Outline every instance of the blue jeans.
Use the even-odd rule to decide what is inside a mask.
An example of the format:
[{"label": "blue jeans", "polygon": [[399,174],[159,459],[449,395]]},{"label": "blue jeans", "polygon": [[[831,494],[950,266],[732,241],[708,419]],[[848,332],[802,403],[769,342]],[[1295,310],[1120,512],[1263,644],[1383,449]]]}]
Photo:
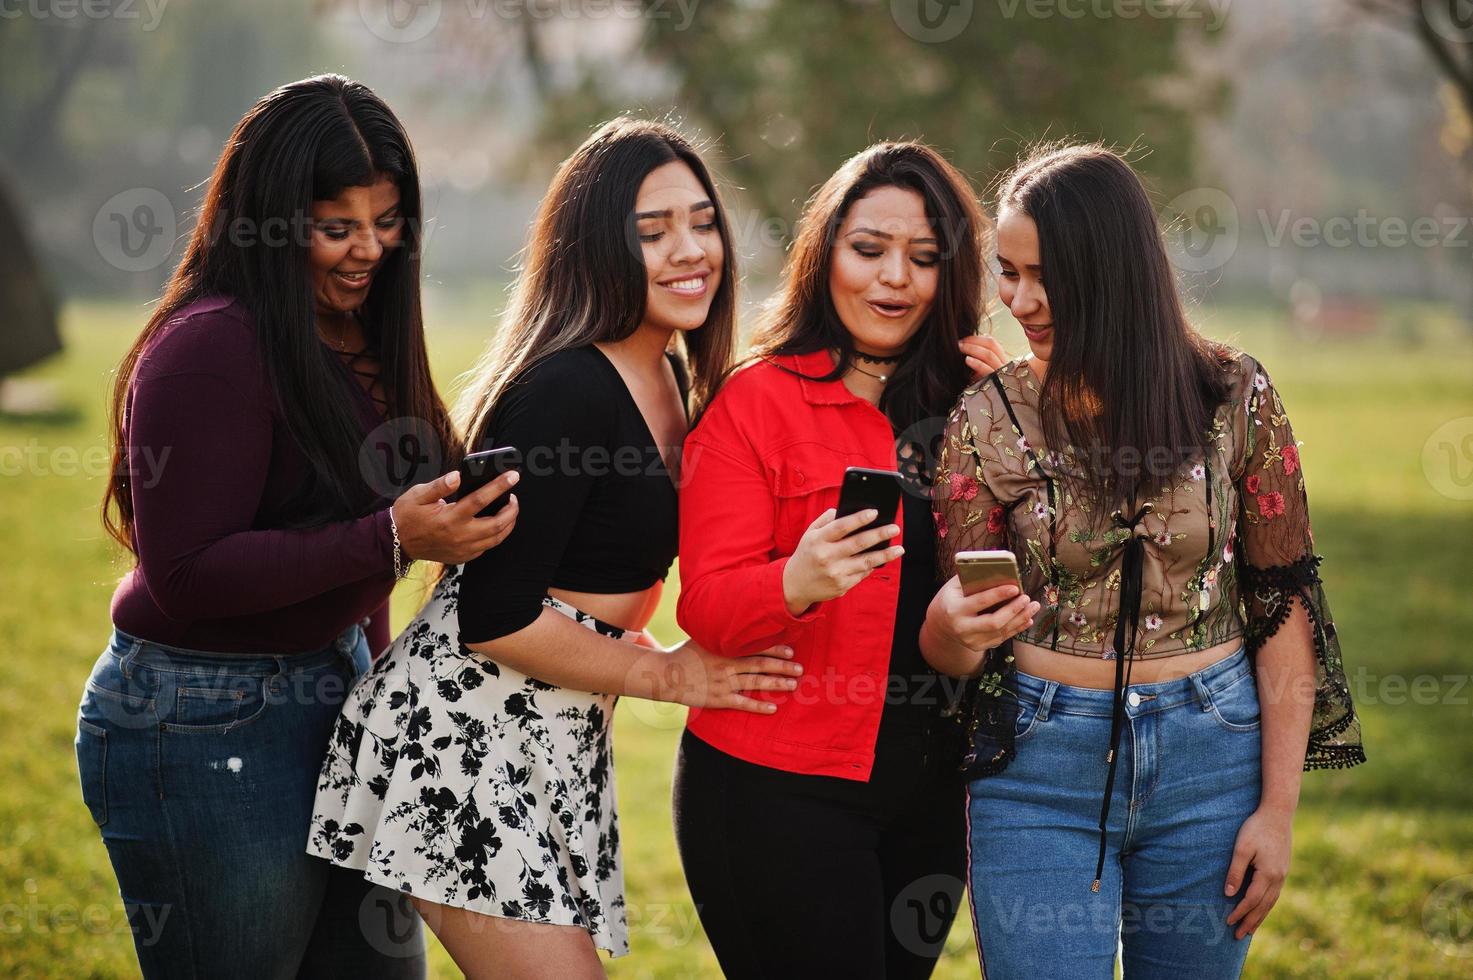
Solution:
[{"label": "blue jeans", "polygon": [[118,881],[142,972],[148,978],[424,977],[426,963],[419,919],[400,895],[368,884],[360,875],[307,855],[305,848],[319,770],[347,688],[371,666],[367,640],[356,624],[322,650],[291,656],[224,655],[164,646],[117,631],[95,665],[80,704],[76,748],[83,799],[99,828]]},{"label": "blue jeans", "polygon": [[1226,920],[1237,900],[1223,894],[1237,831],[1259,803],[1261,774],[1259,701],[1250,662],[1242,650],[1196,673],[1172,682],[1129,686],[1118,770],[1109,818],[1107,859],[1099,893],[1091,893],[1111,720],[1112,692],[1068,686],[1020,673],[1017,756],[1003,773],[973,781],[969,787],[969,890],[975,934],[985,977],[995,980],[1028,977],[1112,978],[1119,943],[1125,980],[1238,977],[1251,939],[1236,940]]}]

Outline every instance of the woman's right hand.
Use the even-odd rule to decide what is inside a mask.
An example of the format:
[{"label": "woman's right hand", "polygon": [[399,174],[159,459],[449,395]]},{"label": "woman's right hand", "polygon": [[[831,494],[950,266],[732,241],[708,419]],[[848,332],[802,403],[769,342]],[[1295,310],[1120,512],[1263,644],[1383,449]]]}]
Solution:
[{"label": "woman's right hand", "polygon": [[452,502],[446,501],[460,484],[460,472],[452,470],[436,480],[414,486],[403,493],[391,507],[404,559],[434,561],[449,565],[467,562],[502,542],[514,527],[519,509],[516,495],[510,495],[508,501],[496,514],[482,518],[476,516],[482,509],[516,485],[520,474],[509,470],[462,500]]},{"label": "woman's right hand", "polygon": [[836,509],[831,508],[820,515],[805,532],[783,570],[783,589],[785,602],[790,613],[800,615],[814,604],[842,596],[877,568],[901,556],[905,549],[898,545],[871,552],[865,550],[871,546],[892,539],[900,533],[900,528],[893,524],[860,533],[854,533],[875,519],[879,512],[871,508],[843,518],[836,518]]},{"label": "woman's right hand", "polygon": [[980,655],[1018,634],[1031,625],[1040,605],[1021,592],[1017,585],[1008,584],[969,595],[964,594],[959,576],[954,575],[938,592],[928,607],[926,625],[940,639],[962,646],[977,654],[980,664]]},{"label": "woman's right hand", "polygon": [[804,668],[791,659],[794,654],[790,647],[780,645],[755,654],[731,657],[711,653],[692,640],[687,640],[670,650],[661,681],[659,699],[701,708],[728,708],[769,715],[776,710],[776,704],[746,696],[745,691],[794,691]]}]

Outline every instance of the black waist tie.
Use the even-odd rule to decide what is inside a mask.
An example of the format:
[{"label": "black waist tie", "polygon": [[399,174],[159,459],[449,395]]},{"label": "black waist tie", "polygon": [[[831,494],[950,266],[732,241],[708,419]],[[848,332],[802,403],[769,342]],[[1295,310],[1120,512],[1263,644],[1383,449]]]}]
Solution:
[{"label": "black waist tie", "polygon": [[1107,846],[1107,824],[1118,764],[1118,746],[1123,723],[1125,690],[1130,684],[1130,667],[1133,663],[1141,600],[1144,553],[1144,539],[1135,533],[1137,526],[1154,505],[1147,502],[1128,521],[1118,510],[1112,517],[1116,525],[1131,532],[1124,545],[1121,570],[1121,592],[1113,643],[1116,661],[1109,749],[1106,756],[1107,774],[1099,821],[1099,842],[1097,867],[1090,891],[1099,893]]}]

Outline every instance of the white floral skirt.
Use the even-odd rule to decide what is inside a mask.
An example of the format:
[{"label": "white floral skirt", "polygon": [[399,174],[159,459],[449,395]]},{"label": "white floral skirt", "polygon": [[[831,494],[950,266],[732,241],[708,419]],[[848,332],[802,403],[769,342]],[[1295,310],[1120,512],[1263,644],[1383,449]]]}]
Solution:
[{"label": "white floral skirt", "polygon": [[[494,916],[585,927],[597,946],[618,957],[629,950],[612,759],[612,714],[618,697],[569,690],[536,680],[462,647],[458,637],[457,603],[460,567],[449,568],[420,614],[351,690],[338,720],[317,789],[307,852],[364,873],[369,880],[431,902]],[[633,641],[636,637],[548,596],[543,604],[606,636]]]}]

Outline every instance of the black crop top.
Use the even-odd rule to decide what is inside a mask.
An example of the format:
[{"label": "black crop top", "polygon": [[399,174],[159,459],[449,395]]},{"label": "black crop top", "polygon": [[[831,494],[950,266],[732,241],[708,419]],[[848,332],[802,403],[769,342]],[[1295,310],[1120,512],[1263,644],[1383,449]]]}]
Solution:
[{"label": "black crop top", "polygon": [[[634,398],[611,360],[592,345],[559,352],[536,364],[506,390],[493,413],[489,435],[477,448],[512,446],[521,451],[520,480],[514,491],[521,509],[516,524],[505,541],[464,565],[457,610],[462,644],[483,642],[515,633],[536,621],[549,587],[603,594],[641,591],[664,579],[678,549],[678,501],[675,485]],[[688,403],[685,367],[669,354],[684,405]]]}]

